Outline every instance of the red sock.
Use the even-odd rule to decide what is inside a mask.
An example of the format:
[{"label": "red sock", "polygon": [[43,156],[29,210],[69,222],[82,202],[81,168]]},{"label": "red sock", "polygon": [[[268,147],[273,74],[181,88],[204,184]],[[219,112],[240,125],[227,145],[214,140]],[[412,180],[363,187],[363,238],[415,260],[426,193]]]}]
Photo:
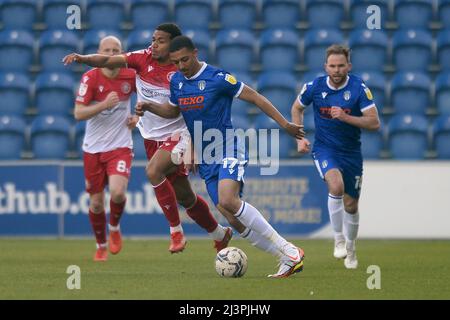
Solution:
[{"label": "red sock", "polygon": [[199,195],[197,195],[197,200],[193,207],[185,210],[191,219],[192,218],[195,222],[209,233],[213,232],[217,228],[218,224],[216,220],[212,214],[206,201]]},{"label": "red sock", "polygon": [[115,228],[119,223],[119,221],[123,213],[126,202],[126,198],[122,203],[116,203],[111,200],[110,201],[110,225],[114,226]]},{"label": "red sock", "polygon": [[180,225],[180,219],[177,204],[175,192],[172,186],[166,178],[164,181],[154,188],[155,193],[157,200],[165,215],[167,220],[168,220],[171,227],[175,227]]},{"label": "red sock", "polygon": [[106,239],[106,217],[105,212],[103,212],[99,214],[94,214],[90,209],[89,212],[89,217],[90,221],[94,234],[95,235],[97,244],[104,244],[107,242]]}]

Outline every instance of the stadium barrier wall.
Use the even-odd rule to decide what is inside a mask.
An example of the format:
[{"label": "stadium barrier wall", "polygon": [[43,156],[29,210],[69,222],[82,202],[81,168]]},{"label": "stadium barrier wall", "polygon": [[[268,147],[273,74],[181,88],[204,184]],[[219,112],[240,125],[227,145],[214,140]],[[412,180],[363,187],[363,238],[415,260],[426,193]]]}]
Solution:
[{"label": "stadium barrier wall", "polygon": [[[366,161],[364,171],[363,190],[360,203],[360,238],[450,238],[450,162],[414,162]],[[0,163],[0,236],[43,236],[58,237],[91,236],[88,216],[89,195],[84,191],[84,178],[82,162],[4,162]],[[329,238],[332,234],[327,211],[327,192],[325,184],[318,175],[312,161],[281,162],[278,174],[271,176],[260,176],[260,167],[250,166],[246,169],[244,199],[258,208],[276,229],[283,235],[319,238]],[[168,224],[157,202],[151,185],[144,174],[145,162],[136,161],[133,165],[129,186],[126,212],[120,223],[125,236],[167,236]],[[205,236],[204,232],[180,209],[184,231],[190,236]],[[193,188],[206,199],[208,198],[203,181],[196,177],[191,177]],[[214,208],[214,213],[220,222],[227,224]],[[109,203],[108,193],[105,202]]]}]

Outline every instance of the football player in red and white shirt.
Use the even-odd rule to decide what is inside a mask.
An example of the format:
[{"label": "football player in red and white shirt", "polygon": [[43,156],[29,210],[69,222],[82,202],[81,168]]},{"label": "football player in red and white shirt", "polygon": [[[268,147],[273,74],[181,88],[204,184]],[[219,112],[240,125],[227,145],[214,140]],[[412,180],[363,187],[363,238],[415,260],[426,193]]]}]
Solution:
[{"label": "football player in red and white shirt", "polygon": [[[94,68],[83,74],[76,99],[74,114],[76,120],[87,120],[85,134],[82,147],[84,151],[83,155],[86,190],[90,195],[89,218],[97,241],[97,250],[94,257],[95,261],[107,261],[106,218],[104,204],[105,199],[104,188],[108,183],[110,192],[109,247],[111,253],[116,254],[121,250],[122,244],[119,221],[124,209],[126,201],[126,194],[133,155],[132,151],[133,145],[131,130],[134,126],[130,112],[130,96],[135,90],[135,70],[126,68]],[[98,53],[110,56],[122,54],[121,41],[112,35],[102,39],[99,45]]]},{"label": "football player in red and white shirt", "polygon": [[[188,179],[188,171],[184,164],[179,165],[172,163],[172,152],[185,151],[186,140],[190,139],[184,120],[181,115],[174,119],[166,119],[147,112],[144,116],[134,119],[143,137],[149,162],[146,171],[148,177],[153,186],[157,200],[170,225],[171,240],[169,251],[173,253],[182,251],[185,247],[186,241],[180,221],[177,202],[185,208],[187,213],[195,222],[209,233],[214,240],[217,252],[227,246],[232,236],[232,229],[220,226],[211,213],[205,200],[194,193]],[[170,23],[166,23],[158,26],[154,32],[151,46],[146,49],[115,56],[99,55],[81,55],[73,53],[63,58],[63,62],[68,65],[74,61],[95,67],[128,67],[136,70],[136,83],[138,98],[138,102],[151,101],[162,103],[168,100],[170,95],[169,85],[171,76],[175,73],[176,67],[169,60],[169,46],[171,39],[182,34],[177,25]]]}]

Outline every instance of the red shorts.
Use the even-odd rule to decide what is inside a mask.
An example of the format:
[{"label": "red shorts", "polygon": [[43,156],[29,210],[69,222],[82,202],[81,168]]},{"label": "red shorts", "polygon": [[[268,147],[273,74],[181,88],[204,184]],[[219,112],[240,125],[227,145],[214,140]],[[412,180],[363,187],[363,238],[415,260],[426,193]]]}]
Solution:
[{"label": "red shorts", "polygon": [[95,153],[95,154],[84,152],[83,156],[86,187],[86,191],[90,194],[102,192],[108,183],[108,176],[115,175],[120,175],[129,179],[130,175],[130,171],[133,155],[132,150],[128,148],[119,148],[111,151]]},{"label": "red shorts", "polygon": [[[151,160],[154,155],[158,149],[162,149],[171,152],[175,147],[178,144],[179,140],[177,139],[172,140],[172,138],[168,138],[167,140],[163,141],[159,141],[144,139],[144,143],[147,156],[148,160]],[[176,178],[180,177],[187,177],[189,173],[187,169],[183,163],[177,166],[177,171],[168,175],[167,174],[167,179],[172,183]]]}]

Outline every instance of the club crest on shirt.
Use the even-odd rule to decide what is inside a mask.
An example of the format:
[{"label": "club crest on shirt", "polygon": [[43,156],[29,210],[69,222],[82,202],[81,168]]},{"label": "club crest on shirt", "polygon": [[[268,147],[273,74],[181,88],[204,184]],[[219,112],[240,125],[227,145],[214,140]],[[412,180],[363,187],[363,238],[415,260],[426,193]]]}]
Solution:
[{"label": "club crest on shirt", "polygon": [[198,86],[199,90],[203,91],[204,90],[206,86],[206,82],[203,80],[202,80],[198,82]]},{"label": "club crest on shirt", "polygon": [[344,100],[348,101],[349,100],[351,96],[351,92],[349,91],[345,91],[343,95],[344,99]]},{"label": "club crest on shirt", "polygon": [[122,93],[127,94],[129,94],[131,90],[131,87],[129,83],[125,82],[124,81],[121,85],[121,89]]},{"label": "club crest on shirt", "polygon": [[81,97],[85,96],[85,95],[87,91],[88,85],[85,83],[81,83],[79,87],[78,95]]},{"label": "club crest on shirt", "polygon": [[154,69],[153,66],[149,65],[151,66],[148,66],[148,68],[147,72],[150,72]]},{"label": "club crest on shirt", "polygon": [[183,83],[181,82],[180,81],[178,86],[180,91],[183,86]]},{"label": "club crest on shirt", "polygon": [[322,92],[322,98],[325,99],[327,95],[327,92]]},{"label": "club crest on shirt", "polygon": [[104,88],[101,84],[99,87],[99,91],[102,92],[103,92]]}]

